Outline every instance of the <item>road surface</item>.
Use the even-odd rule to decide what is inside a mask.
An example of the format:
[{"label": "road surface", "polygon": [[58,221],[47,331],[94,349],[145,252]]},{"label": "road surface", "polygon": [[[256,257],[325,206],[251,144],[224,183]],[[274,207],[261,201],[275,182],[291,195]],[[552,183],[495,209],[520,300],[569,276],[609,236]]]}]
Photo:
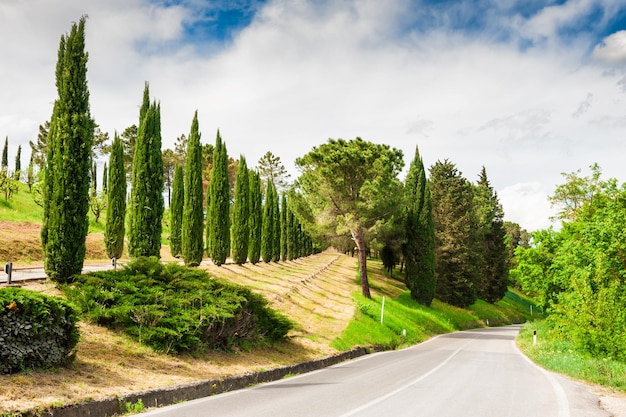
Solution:
[{"label": "road surface", "polygon": [[534,365],[517,350],[514,340],[521,326],[509,326],[460,332],[439,336],[419,345],[403,350],[374,354],[318,371],[238,391],[222,394],[147,412],[142,416],[163,417],[197,417],[201,416],[222,417],[236,416],[267,417],[295,416],[302,417],[384,417],[388,416],[475,417],[609,417],[608,413],[600,409],[597,396],[582,385],[543,370]]}]

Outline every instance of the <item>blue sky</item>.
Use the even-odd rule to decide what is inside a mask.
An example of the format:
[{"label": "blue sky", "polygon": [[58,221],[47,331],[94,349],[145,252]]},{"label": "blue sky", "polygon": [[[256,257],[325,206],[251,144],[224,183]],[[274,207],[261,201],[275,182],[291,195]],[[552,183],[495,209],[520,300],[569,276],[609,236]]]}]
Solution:
[{"label": "blue sky", "polygon": [[551,209],[546,198],[562,180],[561,173],[583,170],[597,161],[607,176],[626,182],[623,160],[626,143],[626,0],[459,0],[455,1],[379,0],[150,1],[146,0],[0,0],[0,38],[13,40],[0,44],[0,92],[0,137],[9,136],[9,157],[13,159],[18,145],[23,145],[23,165],[27,164],[28,142],[36,137],[38,125],[49,119],[54,98],[54,69],[59,39],[83,13],[88,15],[86,40],[92,115],[104,130],[111,134],[137,122],[144,82],[149,81],[152,97],[161,103],[164,147],[172,147],[176,137],[189,131],[193,113],[198,110],[203,143],[213,142],[218,127],[232,156],[245,155],[251,167],[268,150],[279,156],[295,178],[294,160],[329,138],[361,138],[401,148],[408,164],[417,145],[427,166],[445,158],[455,163],[464,176],[474,182],[483,164],[503,204],[506,217],[531,230],[550,226]]}]

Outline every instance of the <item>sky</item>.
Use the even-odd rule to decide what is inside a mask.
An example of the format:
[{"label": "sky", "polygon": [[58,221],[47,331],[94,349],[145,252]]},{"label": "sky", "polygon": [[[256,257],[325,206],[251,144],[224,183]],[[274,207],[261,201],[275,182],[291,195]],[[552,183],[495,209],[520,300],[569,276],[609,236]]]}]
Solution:
[{"label": "sky", "polygon": [[214,143],[218,128],[232,158],[244,155],[252,168],[267,150],[279,156],[294,179],[298,174],[294,161],[330,138],[355,139],[388,144],[404,152],[407,169],[417,146],[427,168],[446,159],[453,162],[466,179],[475,182],[483,165],[503,207],[506,220],[516,222],[530,231],[549,227],[555,211],[546,199],[563,180],[562,174],[580,170],[587,176],[590,164],[599,163],[605,177],[625,182],[626,128],[626,0],[204,0],[0,0],[0,138],[9,137],[9,167],[13,166],[18,145],[22,146],[22,166],[27,166],[30,153],[29,140],[35,140],[40,125],[50,118],[55,97],[54,73],[60,37],[70,31],[72,23],[87,15],[86,38],[91,114],[102,130],[112,135],[137,122],[145,82],[149,82],[151,98],[161,103],[163,148],[173,148],[176,138],[189,132],[194,113],[197,109],[203,143]]}]

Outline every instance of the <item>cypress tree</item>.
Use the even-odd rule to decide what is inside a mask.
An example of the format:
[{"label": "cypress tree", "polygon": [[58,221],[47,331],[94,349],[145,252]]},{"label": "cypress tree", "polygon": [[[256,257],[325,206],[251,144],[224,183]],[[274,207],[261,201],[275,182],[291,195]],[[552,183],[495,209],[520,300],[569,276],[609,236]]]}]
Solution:
[{"label": "cypress tree", "polygon": [[218,129],[216,140],[216,144],[214,149],[213,164],[211,173],[210,194],[210,208],[208,213],[209,219],[208,223],[209,227],[209,241],[208,245],[211,257],[214,263],[219,266],[225,262],[229,254],[230,248],[230,191],[228,175],[228,157],[226,147],[222,140]]},{"label": "cypress tree", "polygon": [[182,253],[185,264],[191,266],[198,266],[202,260],[203,252],[203,198],[202,175],[202,151],[201,146],[198,119],[196,110],[192,123],[190,134],[188,138],[185,162],[184,201],[184,205],[182,221]]},{"label": "cypress tree", "polygon": [[182,252],[182,229],[184,200],[184,186],[183,169],[181,165],[176,165],[174,173],[172,196],[170,208],[170,227],[171,231],[170,238],[170,249],[172,256],[177,258],[181,256]]},{"label": "cypress tree", "polygon": [[272,228],[273,226],[272,235],[272,259],[275,263],[280,261],[280,247],[281,243],[280,238],[281,229],[280,218],[280,211],[278,193],[276,187],[274,183],[272,183]]},{"label": "cypress tree", "polygon": [[104,164],[103,171],[102,191],[104,194],[108,194],[108,169],[106,161]]},{"label": "cypress tree", "polygon": [[164,186],[163,167],[163,162],[161,150],[161,142],[160,106],[155,102],[150,104],[148,83],[145,83],[143,101],[140,111],[140,121],[134,151],[132,167],[131,194],[129,206],[129,216],[128,253],[133,258],[144,256],[153,256],[160,257],[162,218],[164,210],[164,199],[162,194]]},{"label": "cypress tree", "polygon": [[287,206],[287,259],[291,260],[295,259],[296,254],[295,253],[296,235],[295,237],[295,220],[294,215],[291,209]]},{"label": "cypress tree", "polygon": [[263,210],[262,207],[261,182],[259,173],[254,171],[250,171],[249,179],[250,193],[249,237],[248,258],[252,264],[258,263],[260,259],[261,249],[262,219]]},{"label": "cypress tree", "polygon": [[1,169],[6,170],[8,169],[8,135],[5,139],[5,143],[3,148],[2,157],[2,162]]},{"label": "cypress tree", "polygon": [[237,264],[242,264],[246,262],[248,253],[249,239],[249,227],[248,223],[249,213],[249,183],[247,163],[244,157],[240,156],[239,162],[236,175],[234,202],[232,217],[232,231],[231,229],[232,244],[231,248],[233,261]]},{"label": "cypress tree", "polygon": [[426,306],[430,306],[435,295],[436,286],[435,271],[435,234],[432,216],[432,204],[429,187],[422,159],[416,146],[414,158],[410,166],[405,185],[404,209],[406,241],[403,246],[403,251],[405,262],[405,282],[410,291],[412,299]]},{"label": "cypress tree", "polygon": [[265,202],[263,208],[261,251],[261,256],[264,262],[272,262],[274,254],[273,248],[274,242],[274,238],[273,234],[275,229],[273,223],[274,219],[273,214],[273,208],[274,206],[272,194],[272,184],[269,180],[266,185]]},{"label": "cypress tree", "polygon": [[108,195],[107,216],[105,228],[105,246],[108,258],[120,258],[123,252],[125,229],[126,197],[127,188],[123,146],[121,139],[116,132],[113,142],[109,162],[108,182],[109,186],[107,191]]},{"label": "cypress tree", "polygon": [[95,197],[97,193],[97,165],[95,161],[94,161],[92,166],[91,173],[91,195]]},{"label": "cypress tree", "polygon": [[21,145],[19,145],[17,151],[15,165],[15,169],[14,176],[15,180],[19,181],[21,174]]},{"label": "cypress tree", "polygon": [[506,231],[504,227],[504,213],[498,199],[497,194],[491,186],[488,179],[485,167],[483,165],[474,194],[474,204],[478,224],[476,228],[478,232],[478,250],[475,257],[479,264],[480,272],[476,287],[478,297],[488,302],[493,303],[503,298],[507,290],[508,274],[508,261],[506,237]]},{"label": "cypress tree", "polygon": [[29,164],[27,170],[27,179],[26,177],[27,184],[29,188],[29,192],[32,192],[32,186],[33,186],[35,182],[34,165],[34,154],[32,151],[31,154]]},{"label": "cypress tree", "polygon": [[42,222],[42,240],[45,271],[51,279],[61,282],[68,282],[73,274],[79,274],[82,270],[86,249],[85,242],[88,229],[89,185],[94,124],[89,111],[89,94],[86,77],[88,56],[85,50],[85,39],[84,30],[86,17],[82,17],[78,24],[73,24],[70,34],[61,37],[56,68],[56,83],[58,98],[55,100],[47,144],[48,148],[46,162],[44,192],[44,218]]},{"label": "cypress tree", "polygon": [[287,197],[285,193],[283,193],[280,208],[280,259],[284,262],[287,258]]}]

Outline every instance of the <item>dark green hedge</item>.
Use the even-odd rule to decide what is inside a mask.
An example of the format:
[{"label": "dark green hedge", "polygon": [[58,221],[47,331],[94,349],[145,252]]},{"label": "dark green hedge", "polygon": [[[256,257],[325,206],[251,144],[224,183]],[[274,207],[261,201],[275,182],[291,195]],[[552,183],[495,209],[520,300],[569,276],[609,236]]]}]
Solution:
[{"label": "dark green hedge", "polygon": [[65,300],[55,297],[47,296],[37,292],[15,288],[0,289],[0,374],[12,373],[27,369],[47,368],[65,365],[71,362],[75,356],[75,347],[79,338],[75,310]]},{"label": "dark green hedge", "polygon": [[207,348],[229,349],[235,346],[244,346],[263,341],[276,341],[284,337],[292,327],[292,323],[285,317],[269,308],[265,299],[245,288],[221,282],[212,278],[203,270],[181,266],[174,263],[162,264],[155,257],[138,259],[126,266],[123,270],[96,272],[75,277],[74,283],[63,288],[69,299],[81,309],[87,319],[99,324],[124,331],[139,341],[161,351],[168,353],[200,351]]}]

